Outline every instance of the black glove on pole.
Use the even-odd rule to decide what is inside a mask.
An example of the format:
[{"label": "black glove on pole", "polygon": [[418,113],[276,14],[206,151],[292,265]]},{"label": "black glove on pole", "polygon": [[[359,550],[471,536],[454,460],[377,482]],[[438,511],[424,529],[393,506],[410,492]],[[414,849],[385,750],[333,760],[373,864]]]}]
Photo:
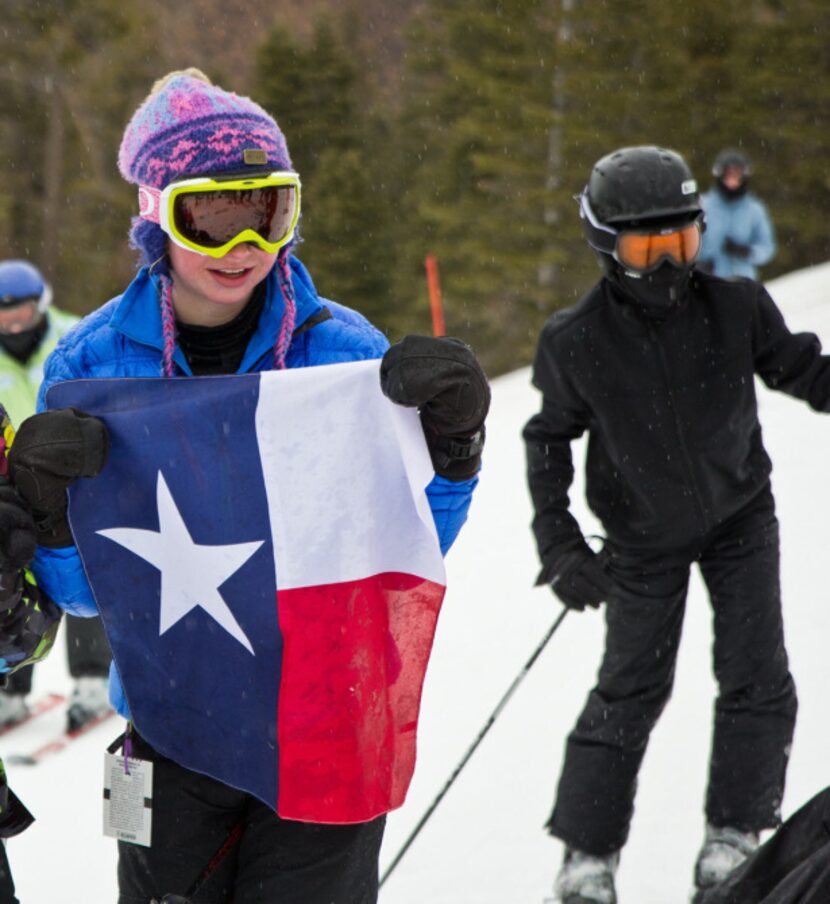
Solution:
[{"label": "black glove on pole", "polygon": [[730,238],[726,238],[723,244],[723,250],[729,255],[741,259],[746,259],[750,257],[752,249],[750,245],[736,242]]},{"label": "black glove on pole", "polygon": [[109,446],[106,428],[101,420],[70,407],[41,413],[23,420],[8,454],[10,479],[30,508],[35,521],[38,544],[49,547],[69,546],[73,542],[67,519],[66,489],[76,478],[97,476],[105,464]]},{"label": "black glove on pole", "polygon": [[392,345],[383,356],[380,372],[381,387],[384,394],[395,403],[419,409],[421,420],[436,473],[453,481],[462,481],[472,477],[478,472],[484,441],[484,421],[490,405],[490,389],[485,375],[471,348],[459,339],[410,335]]},{"label": "black glove on pole", "polygon": [[582,612],[587,605],[596,608],[603,602],[607,602],[617,588],[616,584],[603,568],[600,559],[583,541],[578,546],[572,547],[555,558],[549,572],[551,589],[566,607]]}]

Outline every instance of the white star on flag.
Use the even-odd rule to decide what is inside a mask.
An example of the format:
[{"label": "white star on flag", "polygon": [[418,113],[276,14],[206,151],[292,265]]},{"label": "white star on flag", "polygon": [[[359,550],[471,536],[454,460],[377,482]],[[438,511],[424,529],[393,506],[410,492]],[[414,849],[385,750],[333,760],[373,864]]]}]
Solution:
[{"label": "white star on flag", "polygon": [[199,607],[215,620],[222,628],[254,655],[253,647],[217,589],[254,554],[264,541],[224,545],[203,545],[194,543],[160,470],[157,485],[158,531],[124,527],[101,530],[97,533],[117,543],[157,568],[161,574],[161,589],[159,637],[194,608]]}]

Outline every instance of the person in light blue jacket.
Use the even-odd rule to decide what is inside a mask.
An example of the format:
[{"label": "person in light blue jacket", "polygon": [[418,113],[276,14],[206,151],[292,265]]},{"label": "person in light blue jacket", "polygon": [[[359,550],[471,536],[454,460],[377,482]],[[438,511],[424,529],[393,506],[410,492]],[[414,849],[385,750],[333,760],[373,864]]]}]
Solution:
[{"label": "person in light blue jacket", "polygon": [[758,278],[758,269],[771,261],[777,250],[773,227],[765,205],[748,189],[748,180],[751,173],[751,162],[745,154],[736,150],[724,150],[716,158],[712,171],[715,178],[715,186],[701,196],[701,202],[705,212],[705,229],[698,267],[723,278],[738,277]]},{"label": "person in light blue jacket", "polygon": [[[274,119],[252,100],[221,90],[196,69],[171,73],[158,82],[127,125],[119,155],[119,171],[138,188],[139,212],[130,235],[145,264],[125,292],[84,319],[60,343],[47,361],[36,414],[20,426],[10,459],[11,478],[33,512],[39,535],[34,570],[40,586],[64,609],[80,616],[96,614],[95,602],[67,521],[66,487],[76,478],[98,474],[106,457],[107,440],[104,422],[71,408],[44,411],[46,390],[57,383],[80,378],[221,375],[381,358],[380,387],[393,402],[418,408],[436,474],[426,490],[442,551],[446,552],[463,525],[478,478],[490,392],[484,374],[471,349],[456,339],[409,336],[389,347],[386,337],[357,312],[319,296],[306,269],[294,255],[301,188],[283,136]],[[189,899],[204,870],[214,872],[207,902],[280,901],[289,904],[374,904],[379,889],[377,864],[385,817],[348,825],[315,824],[287,821],[249,795],[159,755],[141,735],[142,726],[136,721],[130,731],[132,755],[154,762],[153,839],[150,848],[119,841],[119,904]],[[111,702],[128,719],[135,689],[121,684],[116,653],[110,684]],[[210,866],[236,826],[242,826],[234,851],[219,867]]]}]

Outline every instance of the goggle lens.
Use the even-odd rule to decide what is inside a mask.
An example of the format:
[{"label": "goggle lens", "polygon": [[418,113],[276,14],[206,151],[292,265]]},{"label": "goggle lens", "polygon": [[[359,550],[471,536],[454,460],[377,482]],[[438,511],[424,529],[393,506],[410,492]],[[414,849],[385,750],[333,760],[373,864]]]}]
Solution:
[{"label": "goggle lens", "polygon": [[189,242],[207,248],[220,248],[246,230],[252,230],[269,243],[279,243],[289,235],[294,225],[297,200],[296,186],[290,185],[273,185],[259,188],[180,193],[174,198],[172,214],[174,228]]},{"label": "goggle lens", "polygon": [[616,257],[623,266],[636,271],[646,271],[655,267],[665,258],[670,258],[680,265],[691,263],[697,258],[701,245],[701,230],[698,222],[693,222],[684,227],[668,233],[647,233],[623,232],[618,235],[616,245]]}]

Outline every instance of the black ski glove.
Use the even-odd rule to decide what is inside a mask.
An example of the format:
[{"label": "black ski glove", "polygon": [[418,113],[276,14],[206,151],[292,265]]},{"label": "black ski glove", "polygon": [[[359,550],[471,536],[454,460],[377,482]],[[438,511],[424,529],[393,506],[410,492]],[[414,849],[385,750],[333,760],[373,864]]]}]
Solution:
[{"label": "black ski glove", "polygon": [[390,347],[383,356],[380,372],[381,387],[384,394],[395,403],[418,408],[436,474],[461,482],[472,477],[478,472],[484,441],[484,421],[490,405],[490,389],[485,375],[471,348],[459,339],[410,335]]},{"label": "black ski glove", "polygon": [[21,497],[6,477],[0,477],[0,571],[4,574],[14,574],[27,565],[34,556],[37,539],[34,520],[30,511]]},{"label": "black ski glove", "polygon": [[71,545],[73,541],[67,520],[67,488],[76,478],[97,476],[105,464],[109,445],[106,429],[101,420],[71,407],[40,413],[26,419],[20,426],[8,455],[11,481],[30,508],[35,520],[38,544],[52,548]]},{"label": "black ski glove", "polygon": [[598,556],[584,543],[566,550],[554,560],[549,572],[551,589],[566,607],[582,612],[587,605],[596,608],[611,597],[617,588],[616,583],[605,571]]},{"label": "black ski glove", "polygon": [[725,238],[723,245],[723,249],[725,253],[733,257],[741,259],[746,259],[750,257],[752,250],[751,246],[746,244],[736,242],[729,238]]}]

